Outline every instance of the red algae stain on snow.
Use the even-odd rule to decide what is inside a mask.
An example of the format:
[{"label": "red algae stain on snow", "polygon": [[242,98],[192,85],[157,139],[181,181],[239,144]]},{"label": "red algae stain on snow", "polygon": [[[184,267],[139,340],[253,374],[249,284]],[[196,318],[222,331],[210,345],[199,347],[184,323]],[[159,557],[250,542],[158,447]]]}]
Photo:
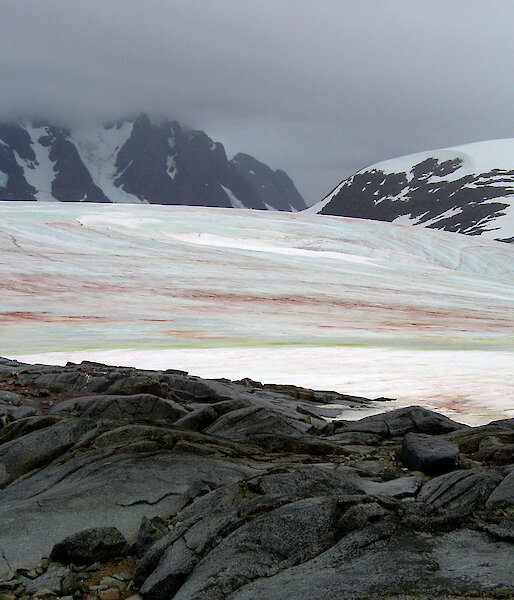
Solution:
[{"label": "red algae stain on snow", "polygon": [[0,313],[0,322],[11,322],[30,321],[56,323],[73,321],[100,322],[110,322],[113,320],[106,317],[98,316],[90,316],[86,315],[82,316],[76,315],[52,315],[46,312],[14,311]]}]

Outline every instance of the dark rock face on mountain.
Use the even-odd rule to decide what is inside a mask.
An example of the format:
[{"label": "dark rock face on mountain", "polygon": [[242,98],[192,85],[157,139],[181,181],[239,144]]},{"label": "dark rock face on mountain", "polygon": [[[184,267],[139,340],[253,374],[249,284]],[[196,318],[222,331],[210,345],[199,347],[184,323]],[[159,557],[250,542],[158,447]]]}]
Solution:
[{"label": "dark rock face on mountain", "polygon": [[19,164],[16,158],[16,153],[27,166],[34,162],[36,158],[34,151],[32,150],[30,137],[23,127],[14,124],[12,125],[0,125],[0,183],[1,197],[6,200],[13,200],[20,199],[35,200],[35,188],[29,185],[24,175],[24,167]]},{"label": "dark rock face on mountain", "polygon": [[[472,235],[486,235],[491,238],[508,242],[514,241],[514,230],[511,222],[514,202],[514,140],[505,139],[416,154],[376,164],[365,169],[346,179],[323,201],[318,205],[317,213],[385,221],[393,221],[402,217],[414,224]],[[491,168],[496,159],[498,165]]]},{"label": "dark rock face on mountain", "polygon": [[268,207],[278,210],[283,210],[284,201],[296,210],[305,203],[303,199],[296,189],[292,181],[284,171],[280,170],[274,171],[251,156],[241,153],[237,153],[231,161],[239,175],[249,182],[254,193]]},{"label": "dark rock face on mountain", "polygon": [[305,209],[306,205],[293,183],[283,171],[274,171],[250,156],[239,154],[229,162],[222,144],[213,141],[203,132],[183,129],[177,121],[154,123],[143,114],[136,119],[86,131],[70,131],[44,123],[0,124],[0,200],[47,200],[97,202],[144,202],[158,204],[173,204],[296,211]]},{"label": "dark rock face on mountain", "polygon": [[[514,597],[513,546],[514,539],[514,424],[508,420],[470,428],[417,406],[353,421],[337,420],[327,423],[323,415],[337,406],[368,407],[366,399],[287,386],[267,386],[252,381],[204,380],[179,371],[144,371],[85,362],[61,367],[22,364],[0,358],[0,594],[3,599],[72,595],[105,600],[121,600],[137,593],[145,600],[252,600],[259,598],[282,600],[434,599],[447,600],[470,597],[486,600]],[[408,469],[402,461],[402,446],[408,436],[425,436],[459,452],[444,474],[429,475]]]}]

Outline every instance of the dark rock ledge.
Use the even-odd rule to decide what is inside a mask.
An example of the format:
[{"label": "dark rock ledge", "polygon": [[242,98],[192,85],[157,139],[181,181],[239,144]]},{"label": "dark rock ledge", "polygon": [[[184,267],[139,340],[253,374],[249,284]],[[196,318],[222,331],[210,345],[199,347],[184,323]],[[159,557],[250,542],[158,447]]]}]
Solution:
[{"label": "dark rock ledge", "polygon": [[206,380],[178,371],[145,371],[84,362],[60,367],[22,364],[0,358],[0,600],[37,598],[98,599],[254,600],[447,599],[514,599],[514,422],[507,420],[471,428],[419,407],[400,409],[355,421],[331,420],[346,406],[367,406],[367,399],[286,386],[267,386],[251,381]]}]

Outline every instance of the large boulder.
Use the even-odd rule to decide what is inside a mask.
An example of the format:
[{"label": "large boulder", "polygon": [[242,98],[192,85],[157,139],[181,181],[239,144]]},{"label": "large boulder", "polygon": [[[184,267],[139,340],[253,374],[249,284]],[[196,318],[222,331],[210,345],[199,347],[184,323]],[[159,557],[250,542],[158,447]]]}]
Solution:
[{"label": "large boulder", "polygon": [[459,447],[455,444],[444,439],[431,435],[414,433],[410,432],[403,439],[401,458],[404,465],[411,470],[421,471],[427,474],[440,474],[455,468],[459,452]]},{"label": "large boulder", "polygon": [[4,415],[7,417],[6,421],[11,421],[21,419],[28,417],[34,416],[38,414],[37,410],[33,407],[24,405],[20,406],[14,406],[7,404],[0,403],[0,418]]},{"label": "large boulder", "polygon": [[50,558],[55,561],[61,562],[65,564],[73,563],[78,564],[87,564],[99,561],[103,561],[118,555],[122,555],[128,548],[126,540],[116,528],[112,527],[103,527],[85,530],[68,537],[55,545],[52,550]]}]

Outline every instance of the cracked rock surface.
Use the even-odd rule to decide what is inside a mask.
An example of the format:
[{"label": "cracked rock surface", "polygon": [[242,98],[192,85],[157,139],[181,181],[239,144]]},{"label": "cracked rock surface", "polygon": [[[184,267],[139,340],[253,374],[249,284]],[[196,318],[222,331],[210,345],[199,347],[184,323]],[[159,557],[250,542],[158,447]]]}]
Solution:
[{"label": "cracked rock surface", "polygon": [[[429,599],[452,600],[459,598],[502,599],[514,597],[513,545],[514,533],[514,422],[506,420],[471,428],[419,407],[403,408],[356,421],[326,420],[336,406],[366,406],[366,399],[287,386],[268,386],[252,381],[204,380],[179,371],[144,371],[85,362],[61,367],[22,364],[0,358],[0,402],[7,406],[0,428],[0,597],[9,600],[49,595],[120,600],[133,596],[135,600],[257,600]],[[406,440],[422,441],[419,451],[452,452],[442,474],[429,469],[415,471],[402,450]]]}]

